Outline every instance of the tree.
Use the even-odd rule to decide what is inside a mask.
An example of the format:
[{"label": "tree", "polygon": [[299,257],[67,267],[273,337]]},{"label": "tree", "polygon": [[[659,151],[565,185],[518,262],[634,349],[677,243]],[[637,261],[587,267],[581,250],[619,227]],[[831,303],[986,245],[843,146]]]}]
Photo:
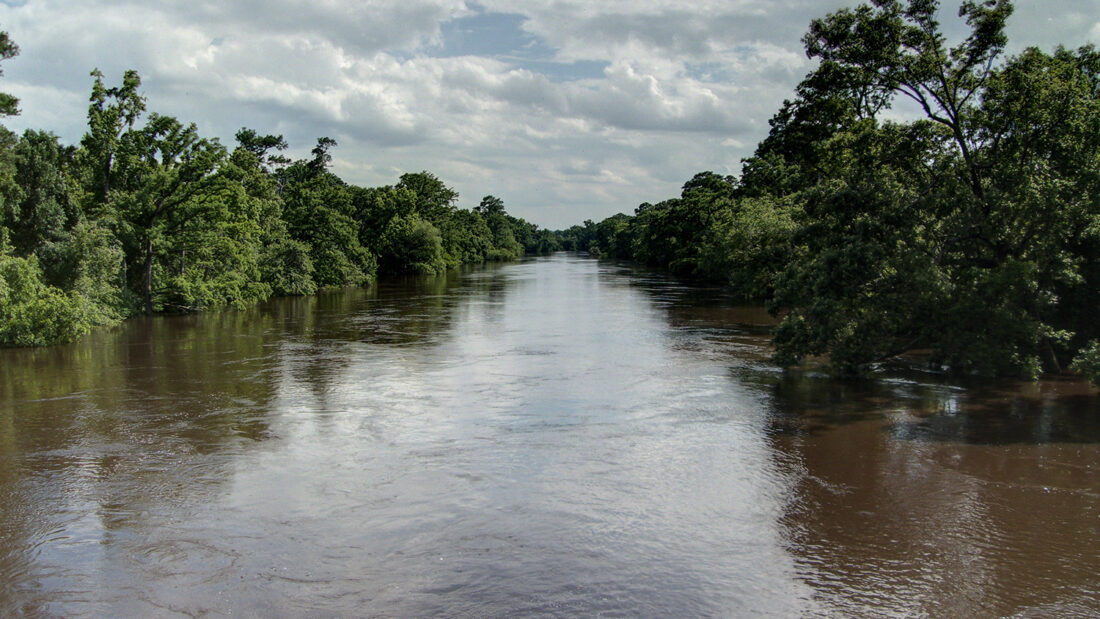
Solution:
[{"label": "tree", "polygon": [[270,287],[270,293],[281,295],[295,295],[310,294],[317,289],[312,275],[314,270],[309,244],[291,238],[284,215],[283,199],[278,195],[276,178],[263,164],[283,159],[281,155],[266,155],[270,146],[280,150],[285,144],[281,136],[265,136],[256,140],[263,144],[258,148],[254,147],[257,142],[248,140],[248,130],[242,129],[237,135],[240,146],[233,151],[220,173],[226,177],[226,186],[229,191],[227,202],[229,213],[248,214],[244,220],[252,223],[259,234],[255,241],[261,281]]},{"label": "tree", "polygon": [[489,195],[484,197],[475,209],[483,218],[492,235],[492,247],[486,255],[487,260],[511,260],[521,257],[524,252],[524,247],[516,239],[513,224],[506,212],[503,201],[495,196]]},{"label": "tree", "polygon": [[291,238],[310,247],[310,258],[314,268],[313,278],[318,286],[343,286],[367,282],[377,268],[375,256],[359,242],[360,230],[355,220],[356,208],[353,189],[326,168],[332,157],[327,151],[337,143],[330,138],[321,137],[312,152],[314,159],[299,161],[277,172],[277,178],[283,185],[284,214]]},{"label": "tree", "polygon": [[88,130],[81,142],[81,167],[84,171],[91,201],[85,207],[85,212],[94,216],[99,214],[103,208],[110,200],[110,192],[114,178],[118,173],[115,163],[117,151],[121,148],[125,148],[124,137],[134,132],[135,124],[146,108],[146,100],[138,91],[142,80],[135,70],[126,71],[121,85],[109,88],[103,84],[103,74],[96,68],[91,74],[94,79],[88,112]]},{"label": "tree", "polygon": [[439,223],[455,209],[454,205],[459,196],[457,192],[444,184],[440,179],[430,172],[424,171],[416,173],[406,173],[401,176],[396,187],[400,189],[408,189],[416,194],[416,211],[430,222]]},{"label": "tree", "polygon": [[483,198],[479,204],[474,210],[483,215],[490,215],[503,214],[505,210],[503,201],[495,196],[488,195]]},{"label": "tree", "polygon": [[[737,191],[736,179],[708,171],[699,173],[685,183],[680,197],[655,204],[639,205],[629,231],[630,254],[638,261],[655,266],[666,268],[679,275],[698,277],[714,276],[704,270],[703,254],[714,233],[714,226],[731,210]],[[613,253],[625,252],[625,239]],[[611,249],[600,243],[601,250]]]},{"label": "tree", "polygon": [[50,133],[27,130],[13,149],[15,172],[12,180],[19,186],[19,196],[4,219],[11,232],[11,241],[17,254],[25,255],[34,251],[47,243],[59,240],[64,233],[76,224],[80,216],[79,208],[74,197],[75,192],[69,181],[69,170],[72,166],[72,150],[61,147],[57,137]]},{"label": "tree", "polygon": [[68,295],[44,282],[36,257],[22,258],[14,255],[5,230],[0,227],[0,318],[0,346],[39,346],[74,340],[88,330],[89,326],[84,299],[78,295]]},{"label": "tree", "polygon": [[326,136],[318,138],[316,146],[310,151],[314,158],[307,162],[306,166],[313,174],[318,175],[325,171],[332,160],[329,150],[338,145],[335,140]]},{"label": "tree", "polygon": [[139,130],[128,130],[117,138],[117,146],[110,151],[110,159],[118,158],[110,174],[116,181],[106,196],[132,271],[131,281],[136,282],[146,315],[154,312],[153,297],[156,280],[157,258],[173,246],[173,239],[191,227],[204,225],[203,218],[215,204],[215,171],[225,157],[225,150],[218,142],[201,138],[194,123],[186,126],[171,117],[152,114],[144,127]]},{"label": "tree", "polygon": [[405,217],[396,217],[390,221],[381,239],[381,265],[386,271],[396,273],[412,273],[433,274],[443,272],[446,267],[441,234],[437,228],[416,214]]},{"label": "tree", "polygon": [[787,259],[776,276],[770,310],[785,315],[774,337],[778,362],[792,365],[808,355],[829,355],[837,369],[850,374],[926,341],[941,323],[936,314],[949,300],[948,284],[934,262],[941,239],[936,228],[942,202],[926,199],[940,180],[921,165],[926,139],[935,144],[935,133],[922,134],[920,130],[896,125],[880,126],[870,118],[831,138],[822,146],[823,180],[801,192],[801,208],[792,211],[798,222],[791,232]]},{"label": "tree", "polygon": [[485,217],[476,208],[472,210],[457,210],[446,221],[440,232],[444,241],[444,250],[452,259],[456,266],[460,264],[474,264],[482,262],[493,257],[494,245],[494,236],[492,231],[486,223]]},{"label": "tree", "polygon": [[[889,106],[895,96],[904,96],[918,105],[927,119],[945,128],[962,160],[961,172],[973,198],[974,208],[986,215],[991,205],[986,202],[983,163],[978,159],[982,129],[975,121],[976,111],[1007,40],[1003,29],[1014,8],[1009,0],[963,1],[958,12],[971,29],[970,35],[956,47],[948,48],[935,16],[939,3],[934,0],[910,0],[904,5],[899,0],[873,0],[872,5],[862,5],[854,10],[845,9],[813,21],[804,40],[808,57],[821,59],[822,66],[808,81],[823,74],[834,75],[822,92],[840,92],[858,100],[856,107],[869,119],[878,110]],[[965,230],[963,236],[975,231]]]},{"label": "tree", "polygon": [[[289,164],[290,160],[286,157],[277,153],[281,152],[287,149],[289,145],[282,135],[260,135],[254,130],[247,128],[242,128],[234,135],[239,147],[252,154],[260,164],[268,166],[280,166]],[[278,152],[275,154],[268,154],[273,149]]]},{"label": "tree", "polygon": [[[7,32],[0,31],[0,61],[9,60],[19,54],[19,48],[10,38]],[[18,115],[21,111],[18,109],[19,99],[7,93],[0,92],[0,116],[11,116]],[[4,75],[0,70],[0,76]]]},{"label": "tree", "polygon": [[[779,358],[787,363],[807,355],[828,353],[839,368],[850,372],[913,347],[932,349],[933,359],[960,373],[1034,376],[1043,368],[1056,371],[1098,331],[1087,307],[1095,307],[1100,272],[1096,260],[1097,182],[1100,63],[1093,48],[1050,55],[1032,49],[998,67],[996,63],[1005,46],[1004,25],[1013,8],[1009,1],[963,2],[959,12],[972,30],[965,40],[949,49],[934,17],[936,2],[912,0],[908,3],[877,1],[814,21],[805,40],[809,56],[821,59],[821,67],[799,88],[808,109],[832,102],[849,111],[810,144],[773,130],[772,145],[785,145],[756,159],[754,173],[777,171],[793,162],[792,182],[783,186],[805,204],[796,240],[801,258],[789,262],[778,282],[773,310],[786,316],[775,338]],[[908,124],[880,123],[875,114],[899,97],[909,98],[925,116]],[[800,128],[806,125],[778,122],[772,129]]]},{"label": "tree", "polygon": [[[155,113],[147,114],[138,72],[126,71],[119,85],[108,86],[101,71],[94,70],[87,117],[89,127],[78,148],[62,145],[52,133],[28,131],[21,138],[0,126],[0,345],[39,345],[72,339],[95,325],[110,323],[134,313],[196,311],[224,304],[239,306],[277,294],[308,294],[318,287],[365,283],[377,271],[376,250],[389,270],[431,273],[491,256],[512,258],[538,243],[536,227],[506,214],[500,201],[486,205],[486,213],[456,210],[457,193],[429,172],[403,175],[395,187],[363,188],[348,185],[329,170],[336,140],[320,137],[309,158],[291,163],[282,153],[288,147],[284,138],[243,128],[235,135],[238,145],[231,154],[215,139],[202,138],[195,125]],[[19,49],[0,32],[0,61],[12,58]],[[0,115],[18,113],[16,98],[0,93]]]}]

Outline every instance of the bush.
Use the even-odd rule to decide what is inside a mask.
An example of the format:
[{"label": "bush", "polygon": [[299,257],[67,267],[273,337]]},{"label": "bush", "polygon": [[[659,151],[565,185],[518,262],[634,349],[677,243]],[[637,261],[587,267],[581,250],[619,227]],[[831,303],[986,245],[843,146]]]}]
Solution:
[{"label": "bush", "polygon": [[1071,364],[1071,368],[1079,373],[1090,381],[1095,386],[1100,387],[1100,341],[1093,340],[1084,348],[1079,353]]},{"label": "bush", "polygon": [[6,235],[0,235],[0,347],[39,346],[72,341],[87,332],[92,325],[90,319],[90,302],[80,293],[66,294],[60,290],[44,283],[41,270],[36,257],[22,258],[11,255]]}]

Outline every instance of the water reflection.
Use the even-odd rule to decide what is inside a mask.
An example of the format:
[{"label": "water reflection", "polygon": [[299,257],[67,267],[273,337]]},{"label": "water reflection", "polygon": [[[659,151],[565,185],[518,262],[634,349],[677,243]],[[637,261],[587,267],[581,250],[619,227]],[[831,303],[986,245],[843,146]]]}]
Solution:
[{"label": "water reflection", "polygon": [[[0,609],[31,614],[47,613],[66,600],[87,599],[87,590],[112,589],[112,565],[119,553],[131,548],[135,532],[154,530],[165,507],[211,500],[222,493],[228,470],[226,459],[212,456],[237,442],[256,440],[266,434],[266,418],[257,412],[269,400],[272,390],[262,337],[263,317],[254,312],[214,314],[202,317],[134,321],[113,332],[99,332],[75,345],[45,349],[4,351],[0,405],[0,494],[4,497],[0,535],[0,591]],[[49,596],[25,595],[34,590],[50,591]],[[88,580],[75,587],[74,574]]]},{"label": "water reflection", "polygon": [[1095,395],[1074,383],[981,389],[901,373],[879,380],[845,384],[816,373],[784,374],[767,363],[767,313],[735,305],[719,291],[677,284],[658,274],[561,255],[546,259],[275,301],[245,311],[136,321],[68,347],[0,352],[0,614],[162,616],[176,614],[467,616],[578,615],[963,615],[1095,611],[1097,552]]},{"label": "water reflection", "polygon": [[1100,400],[1093,389],[1080,380],[1048,379],[1032,383],[1011,381],[971,383],[918,373],[904,369],[879,374],[871,378],[846,380],[834,378],[823,372],[809,371],[779,372],[762,364],[731,367],[731,376],[770,395],[772,414],[770,424],[773,432],[790,435],[810,435],[832,430],[841,425],[876,420],[887,420],[885,428],[895,439],[931,442],[958,442],[975,445],[989,445],[1071,443],[1100,443]]},{"label": "water reflection", "polygon": [[814,372],[779,374],[766,368],[735,368],[730,371],[768,396],[775,459],[798,483],[784,520],[804,579],[814,587],[824,613],[853,616],[1095,616],[1100,610],[1100,518],[1096,470],[1100,433],[1095,392],[1077,381],[1045,381],[1035,384],[1004,383],[974,387],[902,371],[872,380],[842,381]]}]

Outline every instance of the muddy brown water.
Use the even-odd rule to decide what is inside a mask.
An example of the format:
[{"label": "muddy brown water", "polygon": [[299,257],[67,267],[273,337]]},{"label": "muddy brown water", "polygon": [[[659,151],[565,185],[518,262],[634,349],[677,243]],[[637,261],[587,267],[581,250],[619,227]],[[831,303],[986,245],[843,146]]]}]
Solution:
[{"label": "muddy brown water", "polygon": [[0,351],[0,616],[479,616],[672,616],[1063,617],[1100,615],[1100,406],[1095,391],[1076,381],[968,384],[903,369],[888,369],[872,380],[845,383],[811,371],[784,373],[767,363],[767,314],[735,306],[718,290],[693,287],[629,267],[559,254],[549,258],[272,302],[249,310],[135,320],[65,347]]}]

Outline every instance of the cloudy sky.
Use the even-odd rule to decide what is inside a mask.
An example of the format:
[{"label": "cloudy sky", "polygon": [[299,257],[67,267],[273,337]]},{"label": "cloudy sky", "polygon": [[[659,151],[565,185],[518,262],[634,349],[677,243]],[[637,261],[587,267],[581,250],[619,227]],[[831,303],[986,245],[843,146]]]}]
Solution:
[{"label": "cloudy sky", "polygon": [[[461,193],[460,206],[472,207],[487,193],[502,198],[510,212],[554,229],[635,209],[638,203],[676,196],[683,182],[702,169],[733,175],[767,131],[767,120],[810,67],[799,41],[811,19],[852,3],[844,0],[539,0],[116,0],[0,0],[0,25],[21,48],[21,55],[3,64],[0,89],[22,98],[22,115],[4,122],[11,129],[46,128],[73,144],[83,134],[91,70],[98,67],[114,85],[127,68],[139,71],[150,110],[198,123],[201,132],[230,144],[240,126],[286,136],[296,157],[305,157],[319,135],[338,140],[333,170],[349,182],[366,185],[392,184],[405,171],[430,170]],[[1100,44],[1100,0],[1019,0],[1010,27],[1011,52],[1030,46]],[[958,32],[952,1],[942,21]]]}]

